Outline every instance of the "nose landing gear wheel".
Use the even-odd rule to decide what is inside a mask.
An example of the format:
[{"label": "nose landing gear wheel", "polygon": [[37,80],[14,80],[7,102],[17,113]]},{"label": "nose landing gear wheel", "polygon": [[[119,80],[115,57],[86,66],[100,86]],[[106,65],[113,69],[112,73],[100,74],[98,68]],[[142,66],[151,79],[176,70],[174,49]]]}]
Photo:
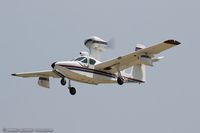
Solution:
[{"label": "nose landing gear wheel", "polygon": [[73,87],[69,87],[69,91],[71,95],[75,95],[76,93],[76,89]]},{"label": "nose landing gear wheel", "polygon": [[62,81],[60,81],[63,86],[66,85],[66,81],[63,77],[61,80]]},{"label": "nose landing gear wheel", "polygon": [[117,78],[117,83],[120,85],[122,85],[124,82],[122,78],[120,77]]}]

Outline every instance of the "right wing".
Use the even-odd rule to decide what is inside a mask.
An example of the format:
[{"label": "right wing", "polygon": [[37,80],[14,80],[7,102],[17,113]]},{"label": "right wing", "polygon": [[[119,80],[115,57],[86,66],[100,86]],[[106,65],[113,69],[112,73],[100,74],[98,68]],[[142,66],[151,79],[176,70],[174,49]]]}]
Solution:
[{"label": "right wing", "polygon": [[139,50],[123,56],[119,56],[119,57],[96,65],[95,68],[95,69],[112,73],[116,73],[123,70],[128,68],[134,65],[135,64],[140,63],[139,57],[143,56],[152,58],[153,57],[157,54],[161,53],[161,52],[166,50],[170,48],[180,44],[181,43],[175,40],[168,40],[163,42],[162,42],[152,46],[142,49]]}]

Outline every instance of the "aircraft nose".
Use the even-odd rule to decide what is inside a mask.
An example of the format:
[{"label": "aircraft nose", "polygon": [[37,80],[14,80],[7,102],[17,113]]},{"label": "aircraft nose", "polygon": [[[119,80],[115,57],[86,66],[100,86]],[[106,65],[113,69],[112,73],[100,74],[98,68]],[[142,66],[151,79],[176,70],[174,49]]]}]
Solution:
[{"label": "aircraft nose", "polygon": [[51,67],[54,68],[56,63],[57,62],[55,62],[51,64]]}]

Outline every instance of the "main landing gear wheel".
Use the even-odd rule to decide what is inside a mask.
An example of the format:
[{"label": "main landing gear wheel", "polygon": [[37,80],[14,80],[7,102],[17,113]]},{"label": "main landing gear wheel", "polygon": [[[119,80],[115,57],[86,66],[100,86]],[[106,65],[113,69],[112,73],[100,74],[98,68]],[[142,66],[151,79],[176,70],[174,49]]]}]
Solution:
[{"label": "main landing gear wheel", "polygon": [[63,77],[61,80],[62,81],[60,81],[63,86],[66,85],[66,81]]},{"label": "main landing gear wheel", "polygon": [[76,89],[73,87],[69,87],[69,91],[71,95],[75,95],[76,93]]},{"label": "main landing gear wheel", "polygon": [[76,93],[76,89],[73,87],[71,87],[71,80],[69,80],[68,84],[68,88],[71,95],[75,95]]},{"label": "main landing gear wheel", "polygon": [[122,77],[118,77],[117,79],[117,83],[120,85],[122,85],[124,82]]}]

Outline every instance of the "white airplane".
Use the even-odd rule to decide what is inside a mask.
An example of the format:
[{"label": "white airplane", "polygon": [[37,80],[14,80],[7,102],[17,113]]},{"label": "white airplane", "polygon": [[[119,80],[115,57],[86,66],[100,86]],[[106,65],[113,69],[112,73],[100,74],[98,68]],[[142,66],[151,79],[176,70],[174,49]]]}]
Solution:
[{"label": "white airplane", "polygon": [[[159,61],[164,57],[155,57],[155,55],[170,48],[180,44],[180,42],[173,40],[168,40],[146,48],[144,45],[138,44],[135,49],[135,51],[125,55],[117,57],[117,58],[102,62],[99,61],[100,53],[104,51],[108,46],[108,42],[101,39],[98,37],[94,36],[85,40],[84,45],[89,48],[89,52],[80,52],[80,56],[70,61],[60,61],[54,62],[51,66],[53,70],[39,71],[23,73],[16,73],[11,75],[16,76],[27,78],[32,77],[38,77],[38,84],[43,87],[49,88],[49,77],[57,78],[61,78],[61,84],[66,86],[66,77],[68,80],[68,88],[71,95],[76,95],[76,89],[71,86],[70,80],[78,81],[79,82],[97,85],[97,84],[108,83],[118,83],[120,86],[124,83],[143,83],[146,81],[145,66],[153,66],[153,63]],[[124,70],[130,68],[131,68],[131,73],[126,73]]]}]

